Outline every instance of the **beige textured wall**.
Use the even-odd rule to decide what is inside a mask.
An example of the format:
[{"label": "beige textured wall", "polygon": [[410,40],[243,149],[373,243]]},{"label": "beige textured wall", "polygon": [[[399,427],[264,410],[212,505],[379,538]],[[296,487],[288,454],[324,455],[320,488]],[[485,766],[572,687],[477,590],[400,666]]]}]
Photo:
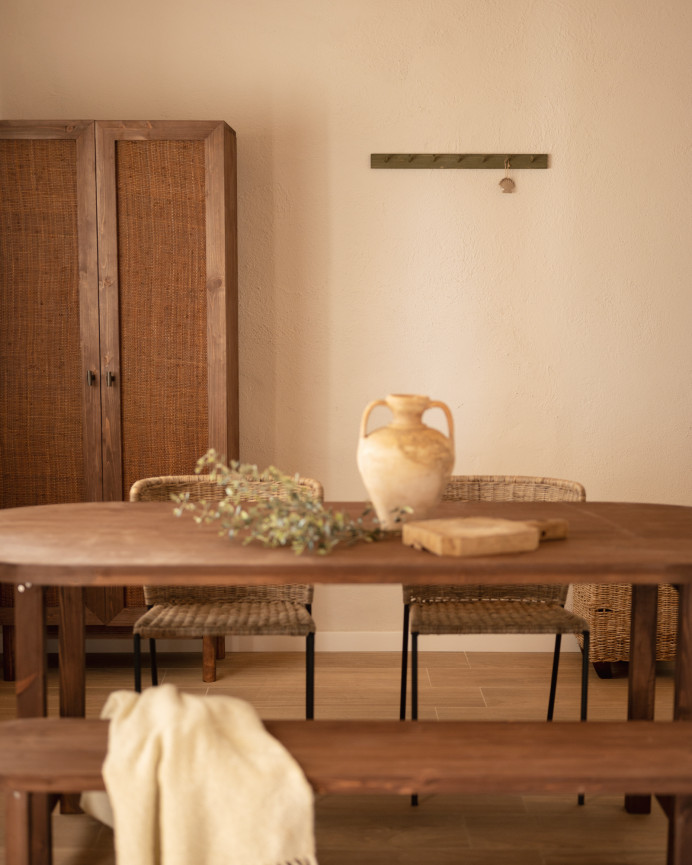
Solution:
[{"label": "beige textured wall", "polygon": [[[242,457],[321,477],[331,499],[363,496],[354,458],[360,413],[368,400],[393,392],[420,392],[448,402],[456,419],[457,472],[545,474],[580,479],[593,499],[645,500],[692,504],[691,216],[692,105],[692,4],[687,0],[221,0],[4,0],[0,6],[0,112],[4,118],[162,118],[224,119],[238,131],[239,154]],[[370,152],[549,152],[548,171],[516,172],[517,194],[501,195],[494,171],[370,171]],[[394,632],[399,626],[400,602],[396,589],[323,590],[316,606],[322,631]]]}]

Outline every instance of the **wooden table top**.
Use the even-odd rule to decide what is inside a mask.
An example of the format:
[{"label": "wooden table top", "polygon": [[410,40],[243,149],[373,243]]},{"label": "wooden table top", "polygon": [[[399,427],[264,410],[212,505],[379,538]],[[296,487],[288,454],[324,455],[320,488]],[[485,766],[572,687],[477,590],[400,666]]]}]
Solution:
[{"label": "wooden table top", "polygon": [[[398,535],[376,543],[339,547],[329,555],[297,554],[285,549],[268,550],[255,543],[247,546],[219,537],[217,527],[197,525],[190,516],[174,517],[173,506],[166,503],[99,502],[14,508],[0,511],[0,582],[97,586],[152,583],[183,584],[246,583],[347,583],[544,582],[692,583],[692,507],[633,503],[442,503],[434,516],[488,516],[518,519],[566,518],[570,527],[567,540],[545,542],[534,552],[467,558],[440,557],[403,546]],[[333,503],[357,513],[363,508],[361,503]]]}]

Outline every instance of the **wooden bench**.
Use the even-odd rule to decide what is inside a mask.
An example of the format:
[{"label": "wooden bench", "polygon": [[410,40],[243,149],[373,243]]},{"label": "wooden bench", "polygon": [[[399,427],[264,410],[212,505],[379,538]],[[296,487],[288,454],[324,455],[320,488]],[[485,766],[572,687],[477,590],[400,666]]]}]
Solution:
[{"label": "wooden bench", "polygon": [[[669,818],[669,865],[690,865],[682,860],[683,843],[692,841],[692,722],[508,722],[268,721],[265,727],[293,753],[316,793],[354,794],[501,793],[610,793],[657,794]],[[74,793],[105,788],[100,770],[106,753],[108,722],[99,720],[35,718],[0,722],[0,779],[7,792],[6,865],[30,865],[31,794]]]}]

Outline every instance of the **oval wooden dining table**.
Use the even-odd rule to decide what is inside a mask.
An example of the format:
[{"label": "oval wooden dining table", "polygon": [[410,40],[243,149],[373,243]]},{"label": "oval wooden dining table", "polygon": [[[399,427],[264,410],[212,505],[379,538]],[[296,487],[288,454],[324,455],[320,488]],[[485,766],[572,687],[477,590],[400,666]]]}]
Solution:
[{"label": "oval wooden dining table", "polygon": [[[568,521],[568,538],[542,543],[536,551],[469,558],[441,557],[404,546],[397,534],[379,542],[340,546],[328,555],[296,555],[287,549],[266,549],[256,544],[244,546],[219,536],[215,526],[199,526],[189,517],[175,518],[172,506],[164,503],[93,502],[16,508],[0,511],[0,581],[15,584],[16,686],[18,717],[46,715],[46,656],[43,586],[59,586],[62,624],[60,631],[62,714],[84,714],[84,627],[82,590],[87,587],[159,584],[219,584],[304,583],[326,584],[541,583],[627,583],[633,586],[632,625],[628,707],[628,719],[653,719],[654,707],[657,585],[674,584],[679,591],[679,629],[675,677],[674,720],[692,722],[692,507],[656,504],[603,502],[571,503],[441,503],[435,517],[486,516],[521,520],[562,518]],[[692,796],[675,796],[668,803],[671,833],[677,833],[675,863],[692,863]],[[630,796],[626,802],[630,811],[648,810],[647,796]],[[331,503],[356,515],[363,509],[362,503]]]}]

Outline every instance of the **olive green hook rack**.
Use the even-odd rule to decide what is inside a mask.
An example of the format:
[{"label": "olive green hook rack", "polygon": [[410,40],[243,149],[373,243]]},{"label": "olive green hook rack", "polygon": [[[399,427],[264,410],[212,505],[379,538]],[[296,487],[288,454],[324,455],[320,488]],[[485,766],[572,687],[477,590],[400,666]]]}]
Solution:
[{"label": "olive green hook rack", "polygon": [[398,169],[432,169],[436,168],[445,169],[544,169],[548,168],[548,154],[514,154],[510,153],[496,154],[393,154],[379,153],[371,155],[371,168]]}]

